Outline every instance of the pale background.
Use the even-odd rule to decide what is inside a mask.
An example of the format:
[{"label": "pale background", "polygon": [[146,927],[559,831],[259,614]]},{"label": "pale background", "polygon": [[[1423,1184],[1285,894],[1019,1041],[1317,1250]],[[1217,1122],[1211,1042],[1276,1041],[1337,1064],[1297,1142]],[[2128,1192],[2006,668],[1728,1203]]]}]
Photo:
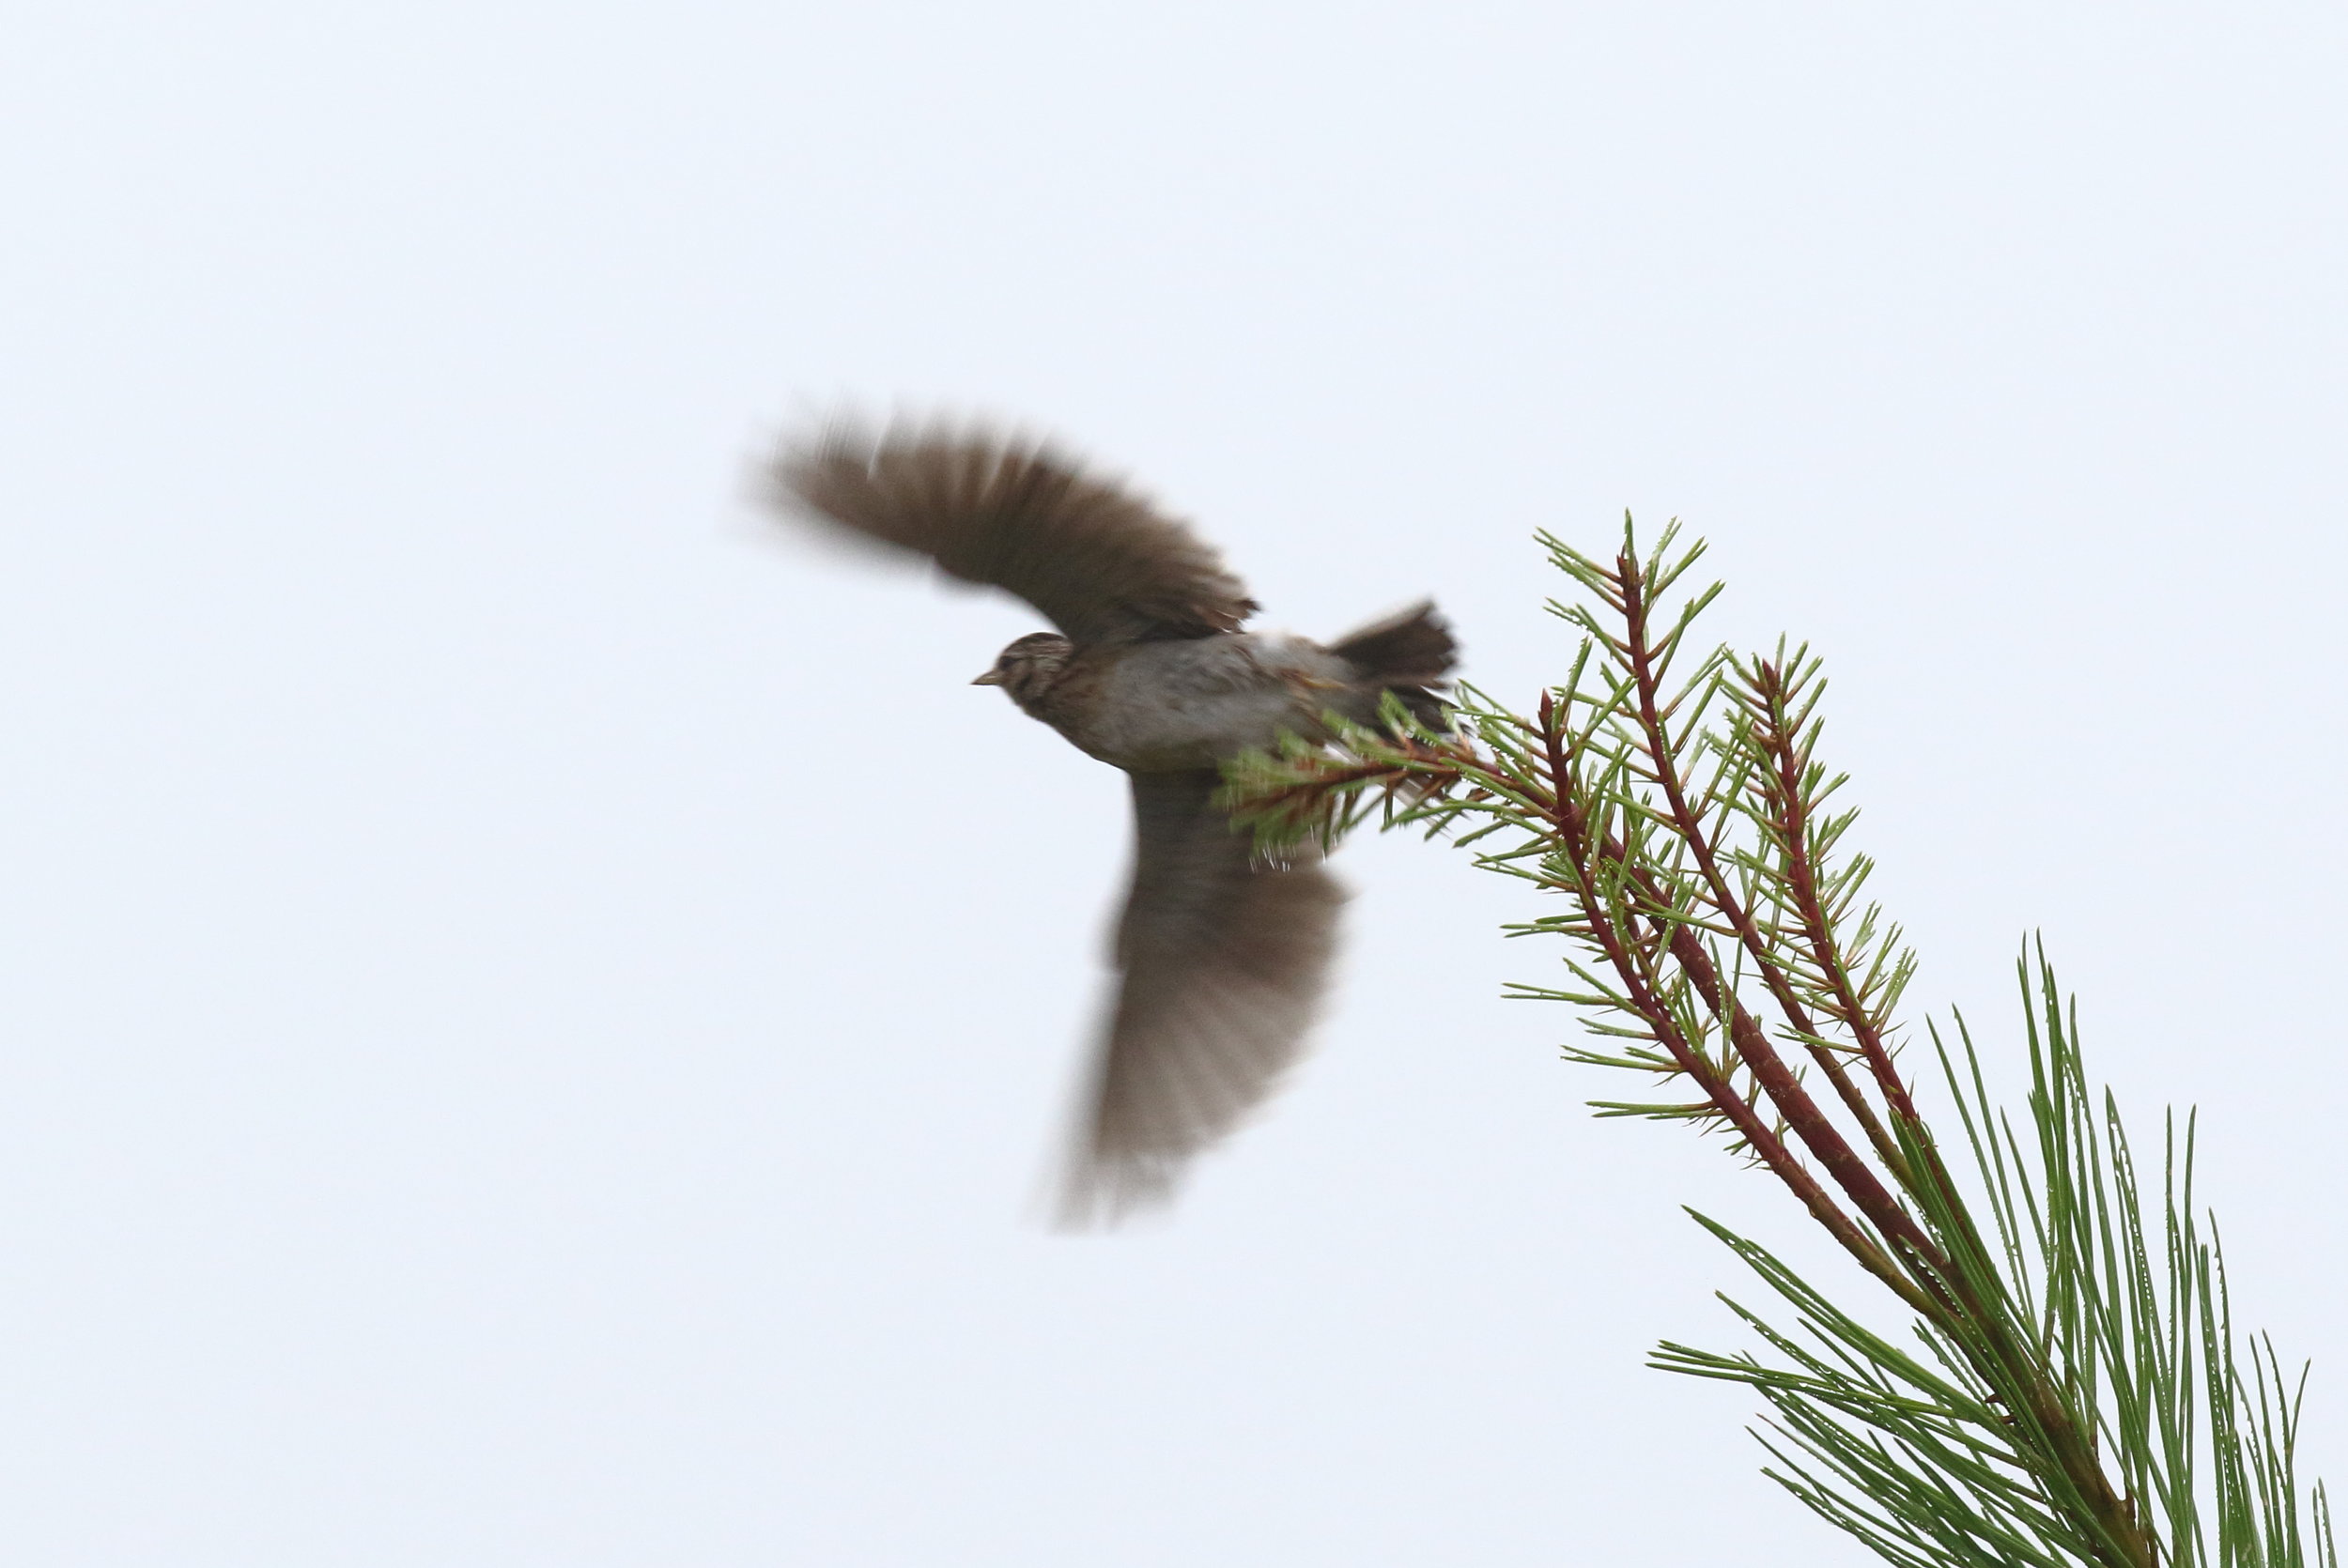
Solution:
[{"label": "pale background", "polygon": [[1688,1201],[1805,1246],[1792,1206],[1692,1137],[1579,1110],[1627,1086],[1555,1061],[1567,1014],[1494,1000],[1504,977],[1552,977],[1556,954],[1495,938],[1528,905],[1453,853],[1395,839],[1350,848],[1352,948],[1321,1052],[1272,1115],[1204,1168],[1171,1220],[1104,1239],[1050,1236],[1033,1211],[1094,1004],[1099,927],[1124,853],[1120,783],[967,680],[1031,614],[778,543],[747,502],[749,463],[778,430],[838,406],[986,410],[1058,431],[1202,521],[1282,624],[1325,635],[1429,591],[1457,618],[1476,679],[1522,701],[1568,658],[1531,530],[1604,544],[1626,507],[1713,538],[1724,636],[1812,638],[1833,669],[1831,743],[1925,961],[1917,1007],[1962,1006],[2010,1052],[2013,953],[2038,928],[2083,998],[2093,1063],[2139,1112],[2197,1100],[2244,1317],[2317,1359],[2308,1462],[2348,1475],[2342,1336],[2341,709],[2348,23],[2336,7],[669,5],[140,6],[20,5],[0,41],[0,720],[7,728],[0,915],[0,1557],[14,1565],[398,1565],[1807,1563],[1861,1559],[1756,1476],[1747,1393],[1641,1370],[1657,1336],[1737,1343],[1710,1290],[1745,1284],[1676,1209]]}]

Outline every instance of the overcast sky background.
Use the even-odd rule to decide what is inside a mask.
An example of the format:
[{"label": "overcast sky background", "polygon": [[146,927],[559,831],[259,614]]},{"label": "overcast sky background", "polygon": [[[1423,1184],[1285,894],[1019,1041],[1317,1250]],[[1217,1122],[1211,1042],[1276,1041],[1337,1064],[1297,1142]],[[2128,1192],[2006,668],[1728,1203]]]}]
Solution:
[{"label": "overcast sky background", "polygon": [[2196,1102],[2243,1317],[2316,1359],[2307,1463],[2348,1479],[2340,975],[2343,431],[2348,429],[2348,21],[2337,7],[1988,6],[157,5],[20,4],[0,38],[0,1558],[22,1564],[329,1565],[1804,1563],[1862,1560],[1755,1474],[1749,1394],[1641,1369],[1657,1337],[1739,1344],[1712,1289],[1747,1286],[1680,1204],[1806,1248],[1792,1204],[1691,1136],[1583,1112],[1625,1086],[1555,1059],[1569,1016],[1495,998],[1558,958],[1495,934],[1529,906],[1456,854],[1406,840],[1356,842],[1342,994],[1306,1071],[1160,1223],[1080,1240],[1043,1231],[1035,1205],[1081,1058],[1127,832],[1120,781],[967,681],[1033,614],[778,542],[749,503],[748,466],[777,431],[837,407],[984,411],[1055,431],[1200,521],[1283,626],[1327,635],[1429,592],[1455,617],[1476,682],[1525,703],[1570,657],[1531,532],[1604,545],[1626,508],[1711,538],[1723,638],[1808,637],[1831,664],[1830,744],[1923,961],[1914,1011],[1962,1007],[2011,1063],[2014,952],[2037,929],[2082,1001],[2092,1061],[2148,1127],[2163,1101]]}]

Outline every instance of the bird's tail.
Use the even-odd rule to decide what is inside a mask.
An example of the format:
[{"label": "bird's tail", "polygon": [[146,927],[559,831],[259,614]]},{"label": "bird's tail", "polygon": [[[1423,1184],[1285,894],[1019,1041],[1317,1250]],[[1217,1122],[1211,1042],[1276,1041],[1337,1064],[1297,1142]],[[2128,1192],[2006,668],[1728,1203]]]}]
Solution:
[{"label": "bird's tail", "polygon": [[1444,724],[1444,704],[1435,693],[1448,684],[1447,677],[1458,662],[1458,647],[1450,628],[1430,601],[1424,601],[1352,633],[1330,646],[1329,651],[1359,669],[1361,685],[1373,691],[1392,691],[1420,722],[1438,729]]}]

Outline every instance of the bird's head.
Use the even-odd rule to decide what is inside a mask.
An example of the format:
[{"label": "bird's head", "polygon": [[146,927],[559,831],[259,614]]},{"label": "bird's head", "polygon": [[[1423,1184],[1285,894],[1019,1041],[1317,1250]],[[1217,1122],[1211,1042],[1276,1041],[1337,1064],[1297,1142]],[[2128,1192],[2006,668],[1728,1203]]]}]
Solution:
[{"label": "bird's head", "polygon": [[1000,686],[1021,709],[1031,711],[1056,682],[1070,659],[1074,646],[1068,638],[1056,633],[1035,633],[1020,638],[1004,648],[991,669],[973,680],[972,684]]}]

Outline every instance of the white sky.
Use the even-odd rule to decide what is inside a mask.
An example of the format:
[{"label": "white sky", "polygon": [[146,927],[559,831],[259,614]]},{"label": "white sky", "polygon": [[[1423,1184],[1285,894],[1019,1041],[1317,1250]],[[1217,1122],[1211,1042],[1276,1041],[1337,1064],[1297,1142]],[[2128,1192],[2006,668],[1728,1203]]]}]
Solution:
[{"label": "white sky", "polygon": [[1831,661],[1831,745],[1925,964],[1915,1007],[1966,1007],[1993,1053],[2013,1051],[2012,954],[2038,928],[2082,999],[2093,1061],[2139,1115],[2195,1100],[2243,1315],[2318,1360],[2307,1462],[2348,1477],[2338,1310],[2348,1090],[2340,1067],[2342,430],[2348,430],[2348,25],[2336,7],[254,6],[20,5],[0,45],[0,1558],[100,1565],[1277,1565],[1861,1560],[1755,1474],[1748,1394],[1642,1370],[1655,1338],[1739,1343],[1712,1289],[1747,1286],[1679,1204],[1806,1249],[1791,1203],[1691,1136],[1582,1112],[1627,1086],[1554,1059],[1568,1016],[1495,1000],[1557,955],[1495,938],[1527,905],[1456,854],[1404,840],[1357,842],[1343,997],[1305,1073],[1158,1226],[1075,1241],[1039,1229],[1032,1205],[1078,1063],[1126,827],[1120,781],[966,681],[1031,614],[774,543],[744,500],[746,465],[777,428],[838,404],[992,411],[1054,429],[1201,521],[1284,625],[1325,635],[1429,591],[1457,619],[1478,683],[1525,701],[1569,656],[1529,533],[1603,543],[1627,507],[1712,538],[1723,637],[1807,636]]}]

